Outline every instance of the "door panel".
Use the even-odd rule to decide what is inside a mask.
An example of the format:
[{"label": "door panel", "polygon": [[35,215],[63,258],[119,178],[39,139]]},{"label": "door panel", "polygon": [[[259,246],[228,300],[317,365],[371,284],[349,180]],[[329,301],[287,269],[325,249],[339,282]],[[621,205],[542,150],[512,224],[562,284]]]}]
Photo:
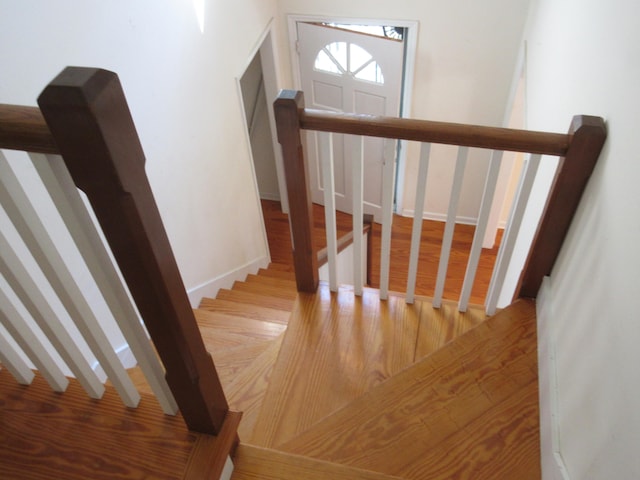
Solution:
[{"label": "door panel", "polygon": [[[403,64],[403,42],[321,25],[297,22],[300,74],[307,107],[335,111],[376,115],[398,116]],[[364,192],[366,212],[379,216],[382,198],[382,180],[385,140],[368,137],[364,140],[365,163]],[[334,133],[334,162],[336,198],[337,209],[350,212],[352,207],[351,180],[351,163],[348,156],[353,139]],[[317,158],[317,141],[315,133],[309,132],[307,154],[311,179],[313,202],[323,204],[323,180]]]}]

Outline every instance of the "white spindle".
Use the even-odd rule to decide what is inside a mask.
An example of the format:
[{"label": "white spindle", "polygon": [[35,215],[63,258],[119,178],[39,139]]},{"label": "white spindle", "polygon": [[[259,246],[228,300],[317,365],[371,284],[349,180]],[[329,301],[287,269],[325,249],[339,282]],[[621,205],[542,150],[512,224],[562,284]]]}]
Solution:
[{"label": "white spindle", "polygon": [[448,266],[456,220],[457,212],[468,155],[468,147],[459,147],[451,193],[444,233],[442,241],[441,252],[433,301],[432,303],[435,308],[440,308],[442,301],[447,274]]},{"label": "white spindle", "polygon": [[391,239],[393,215],[393,209],[395,182],[395,166],[396,144],[396,140],[385,139],[384,148],[383,185],[382,212],[381,244],[380,273],[380,298],[384,300],[388,298],[389,284],[389,275],[391,248]]},{"label": "white spindle", "polygon": [[482,248],[483,241],[486,230],[498,178],[503,151],[494,151],[491,160],[486,180],[476,228],[466,272],[464,280],[458,307],[459,311],[464,312],[467,310],[472,289]]},{"label": "white spindle", "polygon": [[363,150],[364,137],[358,136],[349,138],[353,142],[352,161],[353,203],[353,210],[352,227],[354,236],[353,241],[354,253],[353,257],[354,285],[354,291],[355,295],[362,296],[364,281],[363,274],[363,257],[364,251],[362,230],[363,232],[363,216],[364,212],[363,207],[364,199],[363,195],[364,161],[364,148]]},{"label": "white spindle", "polygon": [[491,315],[495,314],[499,298],[505,279],[509,265],[511,261],[526,208],[541,159],[541,155],[531,155],[523,170],[516,193],[516,199],[511,209],[506,228],[501,243],[486,299],[485,308],[487,314]]},{"label": "white spindle", "polygon": [[8,297],[1,289],[0,292],[0,322],[8,332],[46,380],[54,391],[59,392],[64,392],[68,385],[69,381],[40,341],[32,331]]},{"label": "white spindle", "polygon": [[330,291],[338,292],[337,269],[337,235],[335,201],[334,170],[333,141],[333,134],[330,132],[317,132],[318,138],[319,158],[322,166],[323,180],[324,204],[327,245],[329,280]]},{"label": "white spindle", "polygon": [[409,263],[408,277],[406,297],[406,302],[412,304],[414,301],[416,281],[418,267],[419,253],[422,234],[422,228],[426,188],[431,144],[422,142],[416,192],[413,224]]},{"label": "white spindle", "polygon": [[0,331],[0,362],[2,366],[7,368],[8,370],[20,384],[27,385],[31,384],[35,376],[29,367],[22,359],[2,333]]},{"label": "white spindle", "polygon": [[110,258],[105,246],[87,209],[61,157],[54,155],[31,154],[32,162],[55,204],[65,224],[122,332],[149,384],[166,414],[176,414],[178,407],[166,381],[164,370],[153,349],[136,311]]},{"label": "white spindle", "polygon": [[90,347],[124,402],[129,407],[137,406],[140,396],[114,351],[92,310],[57,249],[4,156],[0,155],[0,196],[6,212],[67,311]]},{"label": "white spindle", "polygon": [[100,399],[104,392],[104,387],[80,351],[78,347],[45,298],[37,285],[25,268],[13,249],[0,230],[0,270],[9,284],[29,313],[91,398]]}]

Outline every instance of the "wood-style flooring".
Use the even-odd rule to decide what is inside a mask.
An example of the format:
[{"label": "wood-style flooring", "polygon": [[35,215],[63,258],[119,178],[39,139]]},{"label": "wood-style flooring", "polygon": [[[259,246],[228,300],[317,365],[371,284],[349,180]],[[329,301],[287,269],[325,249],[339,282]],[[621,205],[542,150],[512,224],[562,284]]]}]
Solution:
[{"label": "wood-style flooring", "polygon": [[[416,295],[433,296],[435,286],[442,239],[445,224],[442,222],[423,220],[418,272],[416,282]],[[393,218],[391,252],[392,256],[389,279],[389,290],[397,292],[406,292],[408,267],[413,219],[394,214]],[[262,200],[262,207],[271,255],[272,262],[290,265],[293,269],[290,232],[287,215],[282,213],[279,201]],[[457,301],[461,291],[475,230],[475,226],[457,224],[455,228],[444,294],[444,298]],[[483,249],[477,271],[476,278],[470,299],[470,303],[481,305],[484,301],[488,288],[503,232],[499,229],[495,246],[491,249]],[[379,287],[380,269],[381,225],[375,223],[373,237],[372,274],[372,287]],[[319,249],[326,246],[324,211],[322,206],[313,204],[315,245]],[[339,236],[351,231],[351,216],[337,211],[337,227]]]}]

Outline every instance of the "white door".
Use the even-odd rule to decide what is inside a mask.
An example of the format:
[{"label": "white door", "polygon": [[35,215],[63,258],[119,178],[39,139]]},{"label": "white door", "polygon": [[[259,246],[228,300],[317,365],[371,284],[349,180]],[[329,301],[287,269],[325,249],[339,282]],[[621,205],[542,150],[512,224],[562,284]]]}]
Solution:
[{"label": "white door", "polygon": [[[306,107],[342,112],[375,115],[398,116],[399,112],[403,66],[403,41],[316,24],[297,22],[300,75]],[[364,211],[375,215],[377,221],[381,214],[384,158],[385,147],[389,152],[388,140],[365,136],[364,149]],[[352,207],[351,183],[351,164],[346,152],[350,151],[349,137],[334,133],[334,161],[336,205],[340,211],[350,212]],[[320,167],[317,160],[316,133],[309,133],[307,153],[311,184],[312,198],[315,203],[323,204],[323,181]],[[394,154],[388,161],[395,161],[395,150],[391,148]]]}]

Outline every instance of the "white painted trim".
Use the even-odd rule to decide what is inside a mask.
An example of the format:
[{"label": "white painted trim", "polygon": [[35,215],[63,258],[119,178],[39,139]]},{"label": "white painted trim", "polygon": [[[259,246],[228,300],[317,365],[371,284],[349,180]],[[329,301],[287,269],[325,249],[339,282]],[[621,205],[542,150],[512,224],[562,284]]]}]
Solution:
[{"label": "white painted trim", "polygon": [[[442,213],[432,212],[423,212],[423,220],[429,220],[443,222],[447,222],[447,215]],[[477,223],[477,217],[457,216],[456,217],[455,223],[467,225],[471,225],[475,226]],[[409,209],[403,209],[401,213],[402,216],[411,218],[415,215],[415,210]]]},{"label": "white painted trim", "polygon": [[[260,50],[267,37],[272,38],[272,34],[273,18],[272,18],[253,49],[241,71],[235,78],[236,82],[236,88],[243,125],[246,147],[249,153],[250,167],[253,179],[256,205],[260,212],[260,219],[264,245],[268,257],[267,266],[270,261],[270,257],[268,239],[263,214],[262,216],[260,197],[255,168],[247,119],[246,117],[242,92],[241,79],[256,55],[260,54],[262,59],[263,57]],[[278,163],[278,159],[282,159],[279,149],[274,150],[276,161],[276,168]],[[274,126],[272,123],[272,138],[275,134]],[[279,174],[278,176],[279,188],[282,188]],[[263,72],[263,77],[265,74],[265,66],[262,64]],[[193,307],[194,301],[190,295],[190,300]],[[271,65],[275,68],[275,60]],[[272,115],[269,115],[270,123]],[[270,92],[267,92],[268,99]],[[286,196],[286,188],[285,190],[285,198]]]},{"label": "white painted trim", "polygon": [[[115,350],[116,355],[126,370],[135,367],[137,363],[136,359],[131,349],[128,344],[125,344]],[[107,376],[103,369],[97,360],[91,365],[92,369],[102,383],[106,382]]]},{"label": "white painted trim", "polygon": [[[419,22],[407,20],[356,18],[314,15],[296,15],[287,15],[288,33],[293,84],[295,89],[301,90],[300,69],[297,50],[297,22],[332,22],[344,24],[371,25],[391,25],[405,28],[407,30],[405,44],[404,79],[403,77],[400,107],[400,117],[410,118],[411,114],[413,85],[417,52]],[[396,214],[403,204],[404,190],[404,182],[407,151],[406,142],[401,141],[397,162],[395,192]]]},{"label": "white painted trim", "polygon": [[555,344],[552,331],[554,323],[551,301],[551,289],[549,277],[544,277],[536,302],[538,339],[538,365],[539,387],[541,458],[542,480],[570,480],[570,476],[563,459],[560,449],[557,404],[557,388]]},{"label": "white painted trim", "polygon": [[187,292],[192,308],[197,308],[202,298],[205,297],[215,298],[219,289],[224,288],[230,288],[235,281],[243,281],[248,274],[255,274],[261,268],[266,268],[270,262],[269,256],[264,256],[247,263],[238,268],[218,276],[188,290]]},{"label": "white painted trim", "polygon": [[220,480],[230,480],[232,476],[234,470],[234,466],[232,460],[230,456],[227,456],[226,462],[223,470],[220,477]]},{"label": "white painted trim", "polygon": [[[272,193],[262,193],[261,195],[260,193],[260,198],[265,200],[276,201],[281,201],[280,195]],[[282,207],[283,209],[284,212],[284,207]]]},{"label": "white painted trim", "polygon": [[268,114],[273,144],[279,192],[279,198],[274,200],[280,200],[282,212],[288,215],[289,211],[288,198],[282,150],[277,138],[277,129],[274,110],[272,106],[279,93],[281,83],[278,74],[277,64],[279,66],[278,50],[276,47],[273,32],[273,19],[267,28],[267,33],[264,39],[260,43],[259,53],[261,58],[264,86],[267,99]]}]

